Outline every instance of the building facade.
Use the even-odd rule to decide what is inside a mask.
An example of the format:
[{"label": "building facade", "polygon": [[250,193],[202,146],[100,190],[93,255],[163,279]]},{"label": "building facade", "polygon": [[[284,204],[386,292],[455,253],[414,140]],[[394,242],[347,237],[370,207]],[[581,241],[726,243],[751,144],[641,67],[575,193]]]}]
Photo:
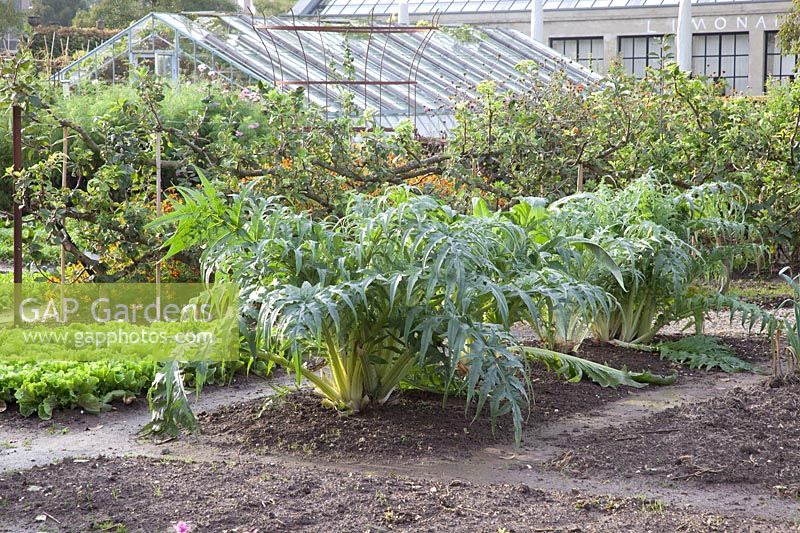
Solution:
[{"label": "building facade", "polygon": [[[647,66],[657,66],[663,58],[672,56],[678,17],[678,0],[545,0],[543,15],[543,40],[558,52],[601,73],[606,73],[612,61],[619,59],[628,72],[642,77]],[[695,0],[692,10],[692,72],[725,81],[729,90],[761,95],[769,78],[785,81],[793,78],[796,57],[780,52],[776,37],[781,18],[791,8],[791,1],[757,0]],[[531,31],[532,0],[408,0],[408,8],[411,22],[432,18],[438,14],[440,23],[508,27],[527,32]],[[301,0],[294,8],[295,14],[328,17],[389,17],[398,10],[398,0]]]}]

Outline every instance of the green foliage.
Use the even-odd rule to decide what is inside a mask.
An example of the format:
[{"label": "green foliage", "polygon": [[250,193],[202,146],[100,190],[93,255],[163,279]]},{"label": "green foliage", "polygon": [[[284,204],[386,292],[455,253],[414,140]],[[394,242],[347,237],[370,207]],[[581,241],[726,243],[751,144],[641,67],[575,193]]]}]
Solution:
[{"label": "green foliage", "polygon": [[740,320],[740,325],[749,332],[757,329],[759,333],[765,333],[770,337],[776,332],[779,322],[775,315],[755,304],[745,302],[734,296],[723,294],[706,294],[701,293],[690,296],[686,301],[686,308],[691,309],[697,332],[702,333],[705,314],[712,309],[717,311],[728,310],[730,314],[730,322],[734,323],[737,316]]},{"label": "green foliage", "polygon": [[564,377],[571,382],[577,382],[586,378],[604,387],[616,388],[620,386],[626,386],[641,388],[649,384],[667,385],[675,383],[677,377],[677,373],[667,376],[654,375],[647,372],[639,373],[631,372],[624,368],[620,370],[575,356],[536,348],[527,347],[522,349],[533,359],[542,362],[548,369]]},{"label": "green foliage", "polygon": [[193,432],[197,431],[198,425],[196,418],[190,407],[188,397],[184,386],[183,377],[179,363],[175,361],[167,361],[156,374],[151,388],[148,393],[148,400],[151,413],[151,421],[142,428],[141,434],[145,435],[156,434],[164,434],[174,437],[179,435],[183,429]]},{"label": "green foliage", "polygon": [[[53,245],[48,242],[48,237],[41,226],[34,226],[26,225],[23,229],[23,254],[26,259],[38,265],[54,265],[59,261],[60,255],[60,251],[59,247]],[[13,231],[11,221],[4,220],[0,219],[0,263],[11,263],[13,259]]]},{"label": "green foliage", "polygon": [[133,2],[122,0],[100,0],[86,9],[79,10],[73,19],[73,25],[81,27],[95,27],[98,21],[102,21],[107,28],[113,28],[122,29],[126,27],[132,22],[151,12],[213,11],[224,12],[236,12],[236,4],[231,0],[149,0]]},{"label": "green foliage", "polygon": [[[317,221],[282,205],[279,199],[259,197],[251,187],[227,201],[212,183],[202,178],[203,189],[180,189],[184,203],[160,222],[177,224],[168,241],[167,258],[198,242],[206,243],[202,259],[206,276],[237,281],[242,289],[245,332],[253,351],[311,381],[330,407],[356,412],[384,402],[414,368],[435,369],[447,391],[455,381],[479,413],[486,405],[493,418],[510,413],[519,432],[527,400],[525,360],[514,347],[518,344],[507,328],[521,319],[535,324],[540,317],[539,311],[560,298],[553,283],[531,274],[544,269],[537,261],[539,247],[525,230],[501,214],[461,215],[431,198],[400,188],[374,198],[354,195],[343,217],[336,222]],[[313,355],[324,357],[328,366],[321,375],[307,370],[302,361]]]},{"label": "green foliage", "polygon": [[[529,300],[531,296],[508,283],[507,274],[526,238],[520,231],[498,219],[464,217],[426,197],[418,197],[400,188],[376,199],[354,198],[343,218],[337,224],[314,221],[281,205],[276,199],[260,199],[247,189],[228,206],[208,181],[202,190],[181,190],[185,203],[163,221],[179,223],[169,242],[172,255],[194,241],[207,242],[202,261],[209,274],[231,278],[240,284],[246,305],[242,311],[256,329],[250,341],[271,360],[310,380],[330,406],[355,412],[384,402],[414,366],[436,362],[447,383],[455,379],[459,362],[469,368],[467,397],[476,395],[478,412],[491,395],[490,408],[493,418],[511,411],[519,429],[528,395],[520,375],[525,365],[507,346],[514,340],[494,323],[486,322],[487,314],[508,323],[512,299]],[[328,373],[317,375],[303,368],[303,358],[315,352],[327,360]]]},{"label": "green foliage", "polygon": [[86,6],[85,0],[33,0],[32,5],[33,12],[41,18],[40,22],[43,24],[49,24],[65,26],[69,26],[78,11]]},{"label": "green foliage", "polygon": [[737,357],[729,347],[721,344],[713,337],[700,335],[682,338],[675,341],[660,343],[656,346],[661,358],[696,369],[710,370],[716,368],[728,373],[737,372],[749,372],[753,370],[753,365]]},{"label": "green foliage", "polygon": [[[590,324],[602,313],[610,313],[616,305],[615,300],[602,288],[589,282],[575,265],[589,263],[609,275],[623,287],[622,275],[619,267],[599,243],[578,235],[564,235],[560,230],[556,231],[544,200],[540,198],[520,198],[518,203],[506,211],[502,211],[501,215],[526,231],[529,238],[540,245],[537,252],[541,267],[524,275],[521,282],[537,285],[546,297],[541,300],[535,318],[527,323],[548,349],[563,351],[575,351],[590,332]],[[473,200],[473,214],[479,217],[493,216],[483,198]]]},{"label": "green foliage", "polygon": [[788,273],[788,269],[783,269],[780,274],[792,290],[794,294],[792,302],[793,316],[785,320],[782,328],[786,331],[788,342],[787,350],[791,359],[789,367],[796,371],[800,366],[800,276],[792,278]]},{"label": "green foliage", "polygon": [[7,364],[0,364],[0,399],[4,402],[16,402],[22,415],[27,416],[36,413],[41,419],[50,419],[54,409],[80,407],[88,412],[95,413],[109,409],[111,401],[139,395],[150,386],[154,373],[155,364],[151,362],[121,362],[99,361],[86,363],[68,362],[31,362]]},{"label": "green foliage", "polygon": [[[298,207],[325,213],[341,214],[346,205],[348,190],[377,191],[387,182],[404,183],[404,173],[414,174],[427,168],[424,149],[407,126],[401,124],[390,138],[380,130],[361,131],[372,124],[368,118],[343,117],[329,122],[320,110],[307,105],[303,93],[282,93],[272,89],[234,93],[215,85],[192,85],[174,89],[142,74],[135,86],[87,87],[88,95],[67,97],[45,90],[45,101],[25,119],[27,170],[18,180],[19,190],[29,198],[32,221],[44,227],[51,244],[67,243],[69,263],[80,265],[93,280],[139,280],[152,278],[152,265],[157,256],[158,235],[143,229],[154,217],[155,129],[162,129],[163,181],[167,211],[178,198],[173,187],[198,185],[196,167],[223,183],[225,191],[235,191],[248,182],[261,177],[260,187],[283,195]],[[189,250],[165,269],[179,279],[196,279],[196,259]],[[52,147],[61,146],[64,124],[69,133],[68,192],[61,188],[61,156]],[[0,208],[8,208],[10,198],[0,196]]]},{"label": "green foliage", "polygon": [[602,340],[616,339],[631,343],[648,343],[663,326],[677,319],[697,316],[697,300],[691,299],[696,281],[712,278],[726,280],[734,262],[744,264],[760,255],[759,235],[744,220],[746,204],[737,187],[723,183],[703,185],[682,191],[673,186],[659,182],[653,174],[647,174],[619,191],[601,183],[595,192],[574,195],[555,202],[550,208],[549,233],[580,234],[609,254],[620,270],[619,276],[598,264],[598,254],[585,254],[565,260],[565,269],[573,275],[605,290],[618,304],[597,310],[592,324],[596,337]]},{"label": "green foliage", "polygon": [[793,0],[791,10],[781,17],[778,38],[781,50],[787,53],[796,53],[800,52],[800,1]]},{"label": "green foliage", "polygon": [[49,419],[54,409],[81,407],[88,412],[95,413],[108,410],[112,402],[141,396],[146,390],[154,408],[153,420],[148,428],[163,422],[165,429],[174,427],[176,423],[184,421],[182,411],[159,408],[166,398],[173,398],[167,404],[169,408],[175,405],[174,395],[186,394],[183,386],[166,390],[167,374],[182,376],[186,386],[194,387],[197,393],[204,385],[225,384],[238,372],[245,370],[265,377],[269,370],[264,362],[245,358],[238,361],[181,364],[177,371],[166,362],[159,371],[159,364],[148,361],[117,361],[111,360],[84,362],[50,361],[11,363],[0,363],[0,400],[3,404],[16,403],[23,417],[35,414],[43,419]]},{"label": "green foliage", "polygon": [[[577,192],[579,168],[583,169],[584,190],[592,191],[601,180],[620,189],[652,169],[660,181],[673,183],[681,188],[723,182],[735,184],[752,203],[746,208],[746,221],[757,224],[777,261],[797,260],[800,225],[797,208],[800,203],[800,189],[796,184],[800,153],[795,126],[800,110],[800,82],[788,85],[771,85],[762,100],[739,95],[720,99],[715,88],[701,78],[690,78],[672,64],[638,81],[614,68],[605,84],[595,88],[565,84],[563,77],[555,76],[548,83],[529,78],[532,90],[517,94],[505,92],[490,84],[480,85],[477,99],[455,102],[458,125],[445,149],[450,158],[444,175],[453,180],[455,189],[470,197],[479,191],[494,205],[503,206],[520,196],[538,195],[552,200]],[[518,66],[523,77],[537,68],[527,63]]]},{"label": "green foliage", "polygon": [[255,13],[254,14],[258,16],[271,16],[289,13],[296,3],[294,0],[254,0],[253,5]]},{"label": "green foliage", "polygon": [[25,16],[21,11],[16,8],[16,0],[0,0],[0,33],[4,33],[12,31],[20,31],[25,27],[26,21]]}]

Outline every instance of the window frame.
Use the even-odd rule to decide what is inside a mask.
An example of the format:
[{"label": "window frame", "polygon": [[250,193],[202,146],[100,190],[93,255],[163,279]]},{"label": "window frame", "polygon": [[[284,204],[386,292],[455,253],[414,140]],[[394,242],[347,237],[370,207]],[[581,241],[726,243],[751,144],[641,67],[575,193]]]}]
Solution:
[{"label": "window frame", "polygon": [[[617,42],[618,57],[622,61],[623,67],[627,68],[626,61],[633,61],[643,59],[645,60],[645,68],[656,68],[654,62],[657,61],[660,67],[667,58],[674,57],[674,54],[665,56],[663,44],[664,40],[672,36],[673,40],[672,46],[674,47],[674,34],[635,34],[633,35],[618,35]],[[623,40],[630,39],[634,40],[634,56],[629,58],[623,57]],[[646,39],[646,45],[647,51],[644,57],[635,55],[635,39],[642,39]],[[661,39],[658,59],[651,56],[650,39]],[[628,73],[641,80],[642,78],[637,77],[632,67]]]},{"label": "window frame", "polygon": [[[598,71],[598,67],[602,67],[605,62],[605,44],[603,36],[593,36],[580,36],[576,37],[572,36],[564,37],[550,37],[548,43],[549,47],[557,51],[558,53],[566,56],[565,53],[558,51],[554,45],[558,42],[575,42],[576,57],[567,56],[572,60],[596,72]],[[592,41],[599,41],[601,54],[599,57],[593,57],[591,56],[581,59],[580,41]],[[588,64],[581,62],[586,60]],[[594,48],[592,45],[591,55]]]},{"label": "window frame", "polygon": [[[725,94],[731,92],[746,92],[750,74],[749,61],[751,50],[749,36],[749,32],[701,32],[703,33],[692,33],[692,70],[694,74],[706,76],[710,79],[726,81]],[[737,74],[736,59],[742,57],[746,58],[748,63],[747,71],[744,76]],[[733,73],[729,75],[722,75],[722,64],[724,58],[732,58],[733,62]],[[733,37],[733,54],[727,54],[723,53],[723,38],[728,36]],[[709,76],[706,70],[709,58],[717,60],[717,73],[715,77]],[[718,37],[717,52],[712,55],[708,55],[708,41],[710,37]],[[738,36],[745,36],[747,44],[747,52],[743,54],[738,53]],[[701,55],[695,49],[694,43],[697,37],[703,38],[704,49]],[[694,64],[696,59],[703,59],[704,63],[704,67],[702,72],[694,72]],[[737,87],[737,80],[744,80],[745,87]]]},{"label": "window frame", "polygon": [[[785,80],[792,84],[797,75],[796,69],[800,63],[800,55],[796,54],[785,54],[779,49],[777,40],[778,30],[764,31],[764,69],[763,78],[764,88],[765,90],[770,79],[776,80],[779,84],[783,84]],[[784,59],[792,56],[795,58],[795,70],[788,74],[783,74]],[[779,57],[779,75],[769,74],[769,63],[771,57]],[[771,36],[774,40],[774,52],[771,52],[769,46]]]}]

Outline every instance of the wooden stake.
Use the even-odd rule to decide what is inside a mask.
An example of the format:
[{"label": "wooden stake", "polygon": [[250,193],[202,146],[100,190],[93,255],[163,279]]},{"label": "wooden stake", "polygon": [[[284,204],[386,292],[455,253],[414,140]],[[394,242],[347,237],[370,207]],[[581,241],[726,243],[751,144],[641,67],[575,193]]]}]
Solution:
[{"label": "wooden stake", "polygon": [[[60,253],[60,278],[61,312],[62,321],[66,322],[64,286],[66,278],[66,245],[62,242]],[[66,191],[68,187],[67,181],[68,169],[68,138],[69,130],[65,125],[62,130],[63,139],[62,142],[62,151],[63,155],[62,166],[62,190]]]},{"label": "wooden stake", "polygon": [[[23,271],[22,246],[22,211],[18,201],[13,200],[13,218],[14,222],[13,229],[13,282],[16,284],[21,284]],[[12,138],[13,168],[14,172],[21,172],[23,168],[22,147],[22,111],[21,107],[15,105],[12,109]],[[12,188],[12,195],[16,192],[15,184]]]},{"label": "wooden stake", "polygon": [[584,188],[584,167],[581,162],[578,166],[578,174],[577,179],[576,190],[578,193],[583,192]]},{"label": "wooden stake", "polygon": [[[16,191],[16,173],[12,182],[13,224],[13,272],[14,294],[14,322],[17,327],[21,323],[18,311],[22,298],[23,265],[22,250],[22,209],[19,202],[14,198]],[[21,172],[23,168],[22,145],[22,108],[14,104],[12,108],[12,141],[13,169],[15,173]]]},{"label": "wooden stake", "polygon": [[[68,137],[69,131],[67,127],[63,127],[63,134],[62,149],[63,153],[62,170],[62,181],[61,185],[64,192],[68,187],[67,179],[68,177],[68,157],[69,153],[68,142]],[[61,283],[63,284],[66,277],[66,248],[63,242],[61,247],[60,268],[60,275]]]},{"label": "wooden stake", "polygon": [[[162,133],[160,127],[156,131],[155,153],[156,159],[156,214],[159,218],[163,215],[162,196]],[[161,300],[160,302],[161,291],[162,265],[160,259],[156,264],[156,306],[157,320],[160,320]]]},{"label": "wooden stake", "polygon": [[[162,133],[159,128],[156,132],[156,214],[159,218],[163,215],[162,196],[162,149],[161,145],[162,137]],[[161,280],[161,260],[156,265],[156,284],[160,286]]]}]

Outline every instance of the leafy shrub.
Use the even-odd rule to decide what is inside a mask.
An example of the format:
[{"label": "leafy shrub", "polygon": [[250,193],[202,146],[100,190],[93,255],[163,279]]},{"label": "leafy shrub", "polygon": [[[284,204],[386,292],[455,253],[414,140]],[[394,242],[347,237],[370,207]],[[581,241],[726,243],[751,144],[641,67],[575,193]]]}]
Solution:
[{"label": "leafy shrub", "polygon": [[[45,267],[57,264],[60,259],[60,247],[51,244],[43,227],[38,225],[33,227],[27,226],[23,228],[23,257],[27,263],[31,263]],[[0,219],[0,262],[10,264],[13,260],[13,231],[11,222]]]},{"label": "leafy shrub", "polygon": [[724,285],[734,262],[744,263],[757,257],[761,251],[758,234],[744,219],[746,204],[738,187],[725,184],[705,185],[682,191],[671,185],[661,183],[650,173],[618,191],[602,184],[594,193],[578,194],[556,202],[551,207],[551,231],[581,234],[592,240],[608,252],[621,271],[622,283],[593,262],[595,255],[567,262],[566,270],[602,288],[618,303],[598,313],[591,326],[600,340],[615,339],[631,343],[648,343],[663,326],[675,320],[696,316],[703,299],[693,299],[695,281],[716,277]]},{"label": "leafy shrub", "polygon": [[[747,221],[758,226],[775,260],[790,262],[798,260],[800,190],[795,186],[800,150],[795,140],[800,98],[800,81],[785,85],[771,83],[764,98],[756,99],[743,95],[720,98],[716,88],[700,77],[690,77],[671,63],[660,70],[651,70],[643,80],[636,80],[618,68],[612,69],[605,83],[598,87],[574,86],[557,75],[545,83],[532,78],[533,91],[509,93],[489,84],[481,84],[474,99],[455,102],[458,124],[444,150],[450,156],[445,175],[454,181],[454,189],[470,197],[478,191],[496,206],[504,206],[519,196],[538,195],[553,200],[578,192],[580,168],[584,190],[591,191],[602,181],[621,189],[651,169],[661,180],[684,188],[727,181],[738,186],[752,201],[746,212]],[[520,65],[523,72],[536,66]]]},{"label": "leafy shrub", "polygon": [[[262,198],[250,187],[228,201],[204,178],[202,190],[182,189],[183,203],[159,222],[177,224],[168,242],[168,257],[198,243],[205,243],[202,259],[206,277],[227,278],[240,283],[247,338],[253,352],[308,379],[330,407],[355,412],[384,403],[411,371],[422,368],[437,373],[445,391],[464,390],[468,404],[474,397],[476,413],[487,407],[493,418],[511,413],[518,435],[528,399],[525,357],[509,327],[519,321],[539,323],[541,310],[558,305],[563,277],[550,279],[543,259],[551,243],[537,244],[526,231],[503,214],[462,215],[430,197],[418,195],[405,188],[395,188],[378,197],[354,196],[341,220],[316,221],[283,205],[279,198]],[[328,367],[321,373],[311,372],[304,363],[311,356],[323,357]]]},{"label": "leafy shrub", "polygon": [[[793,317],[789,318],[785,320],[783,326],[787,333],[788,343],[787,351],[790,357],[789,366],[789,371],[796,371],[800,366],[800,276],[792,277],[788,274],[788,269],[783,269],[780,274],[793,291],[794,297],[791,303],[793,310]],[[783,369],[779,367],[779,354],[775,354],[776,373],[783,373]]]}]

